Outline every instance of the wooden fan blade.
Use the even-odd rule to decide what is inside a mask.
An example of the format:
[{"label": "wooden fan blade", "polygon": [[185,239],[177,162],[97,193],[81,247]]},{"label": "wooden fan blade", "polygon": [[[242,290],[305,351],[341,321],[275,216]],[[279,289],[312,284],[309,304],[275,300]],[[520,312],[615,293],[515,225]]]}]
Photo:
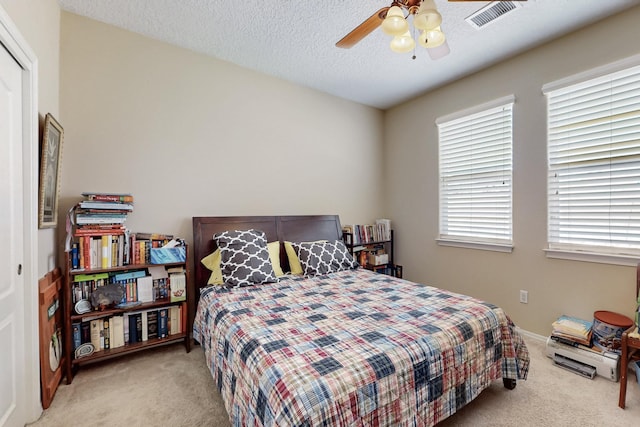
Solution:
[{"label": "wooden fan blade", "polygon": [[367,19],[336,43],[336,46],[342,48],[350,48],[356,44],[381,25],[382,22],[386,16],[386,13],[390,7],[383,7]]}]

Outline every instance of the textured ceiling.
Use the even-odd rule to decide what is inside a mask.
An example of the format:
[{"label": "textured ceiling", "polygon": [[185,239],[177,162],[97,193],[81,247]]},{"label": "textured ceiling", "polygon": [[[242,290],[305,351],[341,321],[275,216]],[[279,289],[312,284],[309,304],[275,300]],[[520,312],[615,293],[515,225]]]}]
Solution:
[{"label": "textured ceiling", "polygon": [[209,55],[251,69],[340,97],[378,108],[385,109],[525,50],[639,4],[640,0],[528,0],[519,8],[480,30],[475,29],[465,21],[466,17],[489,3],[483,1],[451,2],[444,0],[434,0],[443,18],[442,29],[446,34],[451,53],[442,59],[432,60],[422,47],[416,46],[416,59],[411,59],[413,53],[397,54],[389,49],[390,37],[378,29],[350,49],[337,48],[334,44],[355,27],[381,8],[390,5],[390,0],[245,0],[241,2],[230,0],[59,0],[59,5],[65,10],[166,42]]}]

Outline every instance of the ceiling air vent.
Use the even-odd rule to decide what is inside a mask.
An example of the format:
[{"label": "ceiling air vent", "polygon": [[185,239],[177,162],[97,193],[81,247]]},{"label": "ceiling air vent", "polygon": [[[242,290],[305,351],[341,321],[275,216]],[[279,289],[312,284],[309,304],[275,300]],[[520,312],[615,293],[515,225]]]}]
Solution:
[{"label": "ceiling air vent", "polygon": [[471,26],[477,29],[480,29],[504,16],[506,14],[522,6],[523,2],[519,1],[493,1],[493,2],[474,13],[465,19]]}]

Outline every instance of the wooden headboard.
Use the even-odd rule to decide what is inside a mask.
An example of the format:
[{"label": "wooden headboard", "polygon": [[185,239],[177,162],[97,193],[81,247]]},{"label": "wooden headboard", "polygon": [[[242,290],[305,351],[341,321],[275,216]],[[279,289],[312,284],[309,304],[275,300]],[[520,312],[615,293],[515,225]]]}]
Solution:
[{"label": "wooden headboard", "polygon": [[[229,230],[240,230],[255,229],[264,231],[268,242],[279,241],[290,241],[295,242],[321,240],[336,240],[342,238],[342,231],[338,215],[294,215],[292,216],[238,216],[216,217],[192,217],[193,227],[194,281],[194,288],[189,294],[195,297],[194,310],[199,294],[199,289],[206,285],[211,272],[202,265],[200,260],[214,251],[216,247],[213,237],[216,233]],[[284,245],[281,245],[281,262],[287,271],[288,264],[286,255],[284,251]]]}]

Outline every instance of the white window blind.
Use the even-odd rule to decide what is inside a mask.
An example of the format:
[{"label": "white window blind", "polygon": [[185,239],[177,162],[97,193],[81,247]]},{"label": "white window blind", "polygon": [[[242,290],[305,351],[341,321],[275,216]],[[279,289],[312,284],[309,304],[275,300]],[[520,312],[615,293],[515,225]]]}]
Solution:
[{"label": "white window blind", "polygon": [[512,113],[514,98],[511,96],[491,103],[490,107],[482,106],[469,110],[473,112],[447,120],[441,119],[437,121],[439,136],[440,198],[440,239],[458,241],[504,245],[511,245],[512,241]]},{"label": "white window blind", "polygon": [[621,255],[640,255],[640,66],[636,66],[568,86],[547,91],[548,113],[548,231],[549,249]]}]

